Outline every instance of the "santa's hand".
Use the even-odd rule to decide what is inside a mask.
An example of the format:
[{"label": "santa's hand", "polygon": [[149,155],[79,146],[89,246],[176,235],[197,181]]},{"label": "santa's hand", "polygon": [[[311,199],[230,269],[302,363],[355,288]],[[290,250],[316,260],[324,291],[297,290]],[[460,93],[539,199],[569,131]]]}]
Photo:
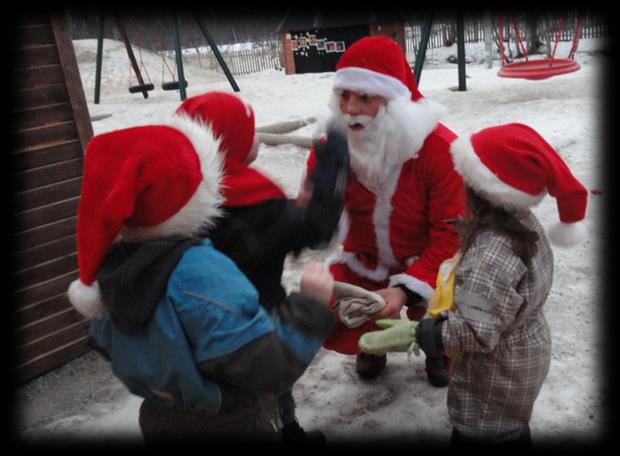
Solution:
[{"label": "santa's hand", "polygon": [[391,288],[379,289],[374,292],[378,294],[385,300],[385,305],[382,309],[375,313],[370,315],[373,320],[377,320],[387,318],[392,318],[399,319],[401,310],[406,301],[406,294],[399,288]]},{"label": "santa's hand", "polygon": [[310,296],[327,305],[332,295],[334,287],[334,281],[333,277],[324,264],[317,262],[312,262],[306,266],[302,274],[300,284],[300,292]]}]

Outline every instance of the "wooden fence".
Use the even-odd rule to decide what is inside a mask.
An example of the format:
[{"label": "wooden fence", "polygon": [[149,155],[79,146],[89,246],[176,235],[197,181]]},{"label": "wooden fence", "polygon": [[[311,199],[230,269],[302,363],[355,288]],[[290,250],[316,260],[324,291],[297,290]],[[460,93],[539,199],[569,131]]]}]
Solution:
[{"label": "wooden fence", "polygon": [[[226,52],[220,52],[223,58],[232,74],[235,75],[247,74],[272,69],[282,69],[280,50],[278,47],[270,46],[268,47],[260,47],[252,49]],[[188,56],[184,55],[184,61],[188,61],[192,62],[200,67],[222,73],[223,71],[217,60],[216,56],[210,51],[193,54]]]},{"label": "wooden fence", "polygon": [[[228,67],[233,75],[249,74],[269,69],[283,69],[280,42],[268,42],[259,44],[257,48],[234,51],[220,51]],[[456,22],[444,18],[434,20],[428,44],[428,49],[440,48],[454,43],[456,35]],[[605,36],[610,33],[609,26],[605,19],[599,16],[586,16],[581,18],[581,38],[592,38]],[[184,61],[192,62],[200,67],[222,73],[222,69],[211,49],[184,56]],[[410,23],[405,26],[405,48],[407,55],[413,57],[418,50],[421,37],[422,22]],[[465,18],[465,42],[470,43],[484,41],[484,21],[480,18]],[[574,14],[569,14],[565,17],[566,25],[561,34],[560,41],[570,41],[573,37],[575,18]],[[550,30],[555,31],[561,18],[549,18],[547,26]],[[497,33],[498,17],[493,17],[495,30],[493,34]],[[525,24],[520,24],[521,30],[525,30]]]},{"label": "wooden fence", "polygon": [[[433,22],[427,49],[434,49],[450,45],[454,42],[456,34],[456,22],[442,19]],[[549,18],[546,24],[541,24],[541,32],[552,34],[551,39],[555,40],[555,30],[561,30],[560,41],[569,41],[573,39],[575,23],[575,14],[569,14],[562,18],[558,17]],[[609,23],[602,16],[580,16],[581,26],[580,38],[595,38],[610,35]],[[408,56],[414,56],[418,49],[421,37],[422,23],[405,25],[405,38],[406,52]],[[484,20],[478,19],[466,18],[464,26],[465,43],[484,41]],[[493,17],[494,25],[494,36],[497,32],[498,17]],[[525,23],[518,23],[522,34],[525,29]],[[504,20],[506,29],[509,23],[508,17]],[[561,27],[559,22],[564,19],[565,27]],[[515,35],[511,24],[509,34]]]}]

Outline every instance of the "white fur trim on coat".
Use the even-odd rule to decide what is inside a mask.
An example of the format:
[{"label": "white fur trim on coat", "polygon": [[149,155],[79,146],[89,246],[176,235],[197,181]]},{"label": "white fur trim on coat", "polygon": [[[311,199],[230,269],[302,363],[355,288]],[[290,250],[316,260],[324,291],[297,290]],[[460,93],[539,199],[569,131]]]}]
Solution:
[{"label": "white fur trim on coat", "polygon": [[341,263],[346,265],[354,272],[361,277],[368,279],[375,282],[381,282],[387,279],[389,272],[388,268],[381,264],[378,264],[374,270],[368,268],[356,258],[354,253],[342,251],[339,251],[332,254],[326,258],[325,263],[328,267],[332,264]]},{"label": "white fur trim on coat", "polygon": [[426,301],[430,301],[434,290],[429,284],[418,279],[410,275],[405,273],[400,273],[402,274],[397,274],[390,277],[389,287],[393,287],[397,285],[403,285],[412,291],[418,294],[423,297]]},{"label": "white fur trim on coat", "polygon": [[406,97],[399,97],[388,102],[386,106],[387,113],[391,120],[390,130],[388,134],[389,140],[400,163],[415,157],[422,148],[428,136],[437,128],[440,118],[447,112],[447,108],[435,101],[425,98],[415,102]]},{"label": "white fur trim on coat", "polygon": [[337,70],[334,78],[333,85],[333,90],[349,90],[375,96],[381,96],[390,99],[405,95],[410,97],[411,93],[407,86],[398,79],[391,76],[363,68],[355,67],[348,67]]},{"label": "white fur trim on coat", "polygon": [[123,239],[137,242],[158,237],[164,237],[177,234],[188,235],[196,235],[213,225],[222,212],[221,207],[224,201],[220,188],[223,175],[223,161],[219,152],[221,140],[216,138],[209,126],[184,114],[173,116],[161,123],[179,131],[185,135],[192,144],[198,156],[203,177],[195,192],[186,204],[177,213],[161,224],[151,227],[142,227],[136,228],[124,227],[122,233]]},{"label": "white fur trim on coat", "polygon": [[466,184],[492,203],[499,206],[511,209],[528,209],[538,204],[544,197],[547,193],[545,191],[538,195],[532,195],[517,189],[505,183],[496,176],[490,169],[485,166],[475,152],[471,143],[470,136],[462,136],[453,141],[450,148],[454,163],[456,169],[463,178]]},{"label": "white fur trim on coat", "polygon": [[561,247],[572,247],[584,241],[587,235],[583,222],[567,223],[558,222],[550,227],[547,231],[547,236],[550,242],[555,245]]},{"label": "white fur trim on coat", "polygon": [[389,173],[384,186],[376,196],[376,202],[373,213],[373,221],[379,261],[388,267],[392,267],[398,265],[398,263],[393,252],[390,241],[390,219],[393,209],[391,201],[398,182],[402,168],[402,163],[393,168]]},{"label": "white fur trim on coat", "polygon": [[69,300],[74,307],[80,314],[89,319],[91,319],[103,313],[104,309],[98,284],[98,281],[89,286],[79,280],[75,280],[70,285],[67,293]]}]

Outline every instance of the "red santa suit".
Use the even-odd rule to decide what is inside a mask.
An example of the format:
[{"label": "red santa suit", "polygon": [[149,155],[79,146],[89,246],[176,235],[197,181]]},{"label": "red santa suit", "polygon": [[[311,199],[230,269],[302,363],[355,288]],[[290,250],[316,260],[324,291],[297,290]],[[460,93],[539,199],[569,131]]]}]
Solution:
[{"label": "red santa suit", "polygon": [[[433,293],[439,264],[453,256],[459,247],[459,238],[452,222],[464,212],[465,202],[462,179],[456,171],[448,148],[457,136],[438,121],[440,114],[437,104],[423,99],[417,88],[409,67],[400,48],[390,55],[390,39],[383,37],[370,37],[359,41],[359,50],[352,45],[339,62],[334,83],[334,90],[351,90],[367,94],[384,96],[389,103],[399,98],[402,108],[402,93],[412,94],[406,97],[407,108],[399,116],[406,126],[408,137],[404,138],[409,147],[386,171],[386,176],[381,185],[367,188],[352,170],[348,181],[340,233],[342,249],[329,257],[327,261],[335,280],[356,284],[370,290],[403,285],[428,301]],[[379,329],[373,322],[367,322],[356,328],[348,328],[338,320],[331,334],[324,344],[325,348],[345,354],[359,354],[358,338],[365,332]],[[312,172],[314,159],[312,150],[308,160],[308,173]],[[381,48],[373,52],[373,45]]]}]

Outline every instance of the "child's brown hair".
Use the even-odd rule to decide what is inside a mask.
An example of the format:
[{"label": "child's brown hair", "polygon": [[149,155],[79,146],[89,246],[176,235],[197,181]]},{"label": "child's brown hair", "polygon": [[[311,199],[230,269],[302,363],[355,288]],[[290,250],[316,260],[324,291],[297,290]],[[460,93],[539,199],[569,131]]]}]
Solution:
[{"label": "child's brown hair", "polygon": [[458,229],[461,240],[461,250],[464,254],[471,246],[477,235],[486,228],[503,233],[511,239],[512,247],[515,253],[524,263],[528,264],[537,251],[538,234],[526,226],[512,213],[491,203],[468,186],[466,186],[467,202],[471,219],[458,225]]}]

